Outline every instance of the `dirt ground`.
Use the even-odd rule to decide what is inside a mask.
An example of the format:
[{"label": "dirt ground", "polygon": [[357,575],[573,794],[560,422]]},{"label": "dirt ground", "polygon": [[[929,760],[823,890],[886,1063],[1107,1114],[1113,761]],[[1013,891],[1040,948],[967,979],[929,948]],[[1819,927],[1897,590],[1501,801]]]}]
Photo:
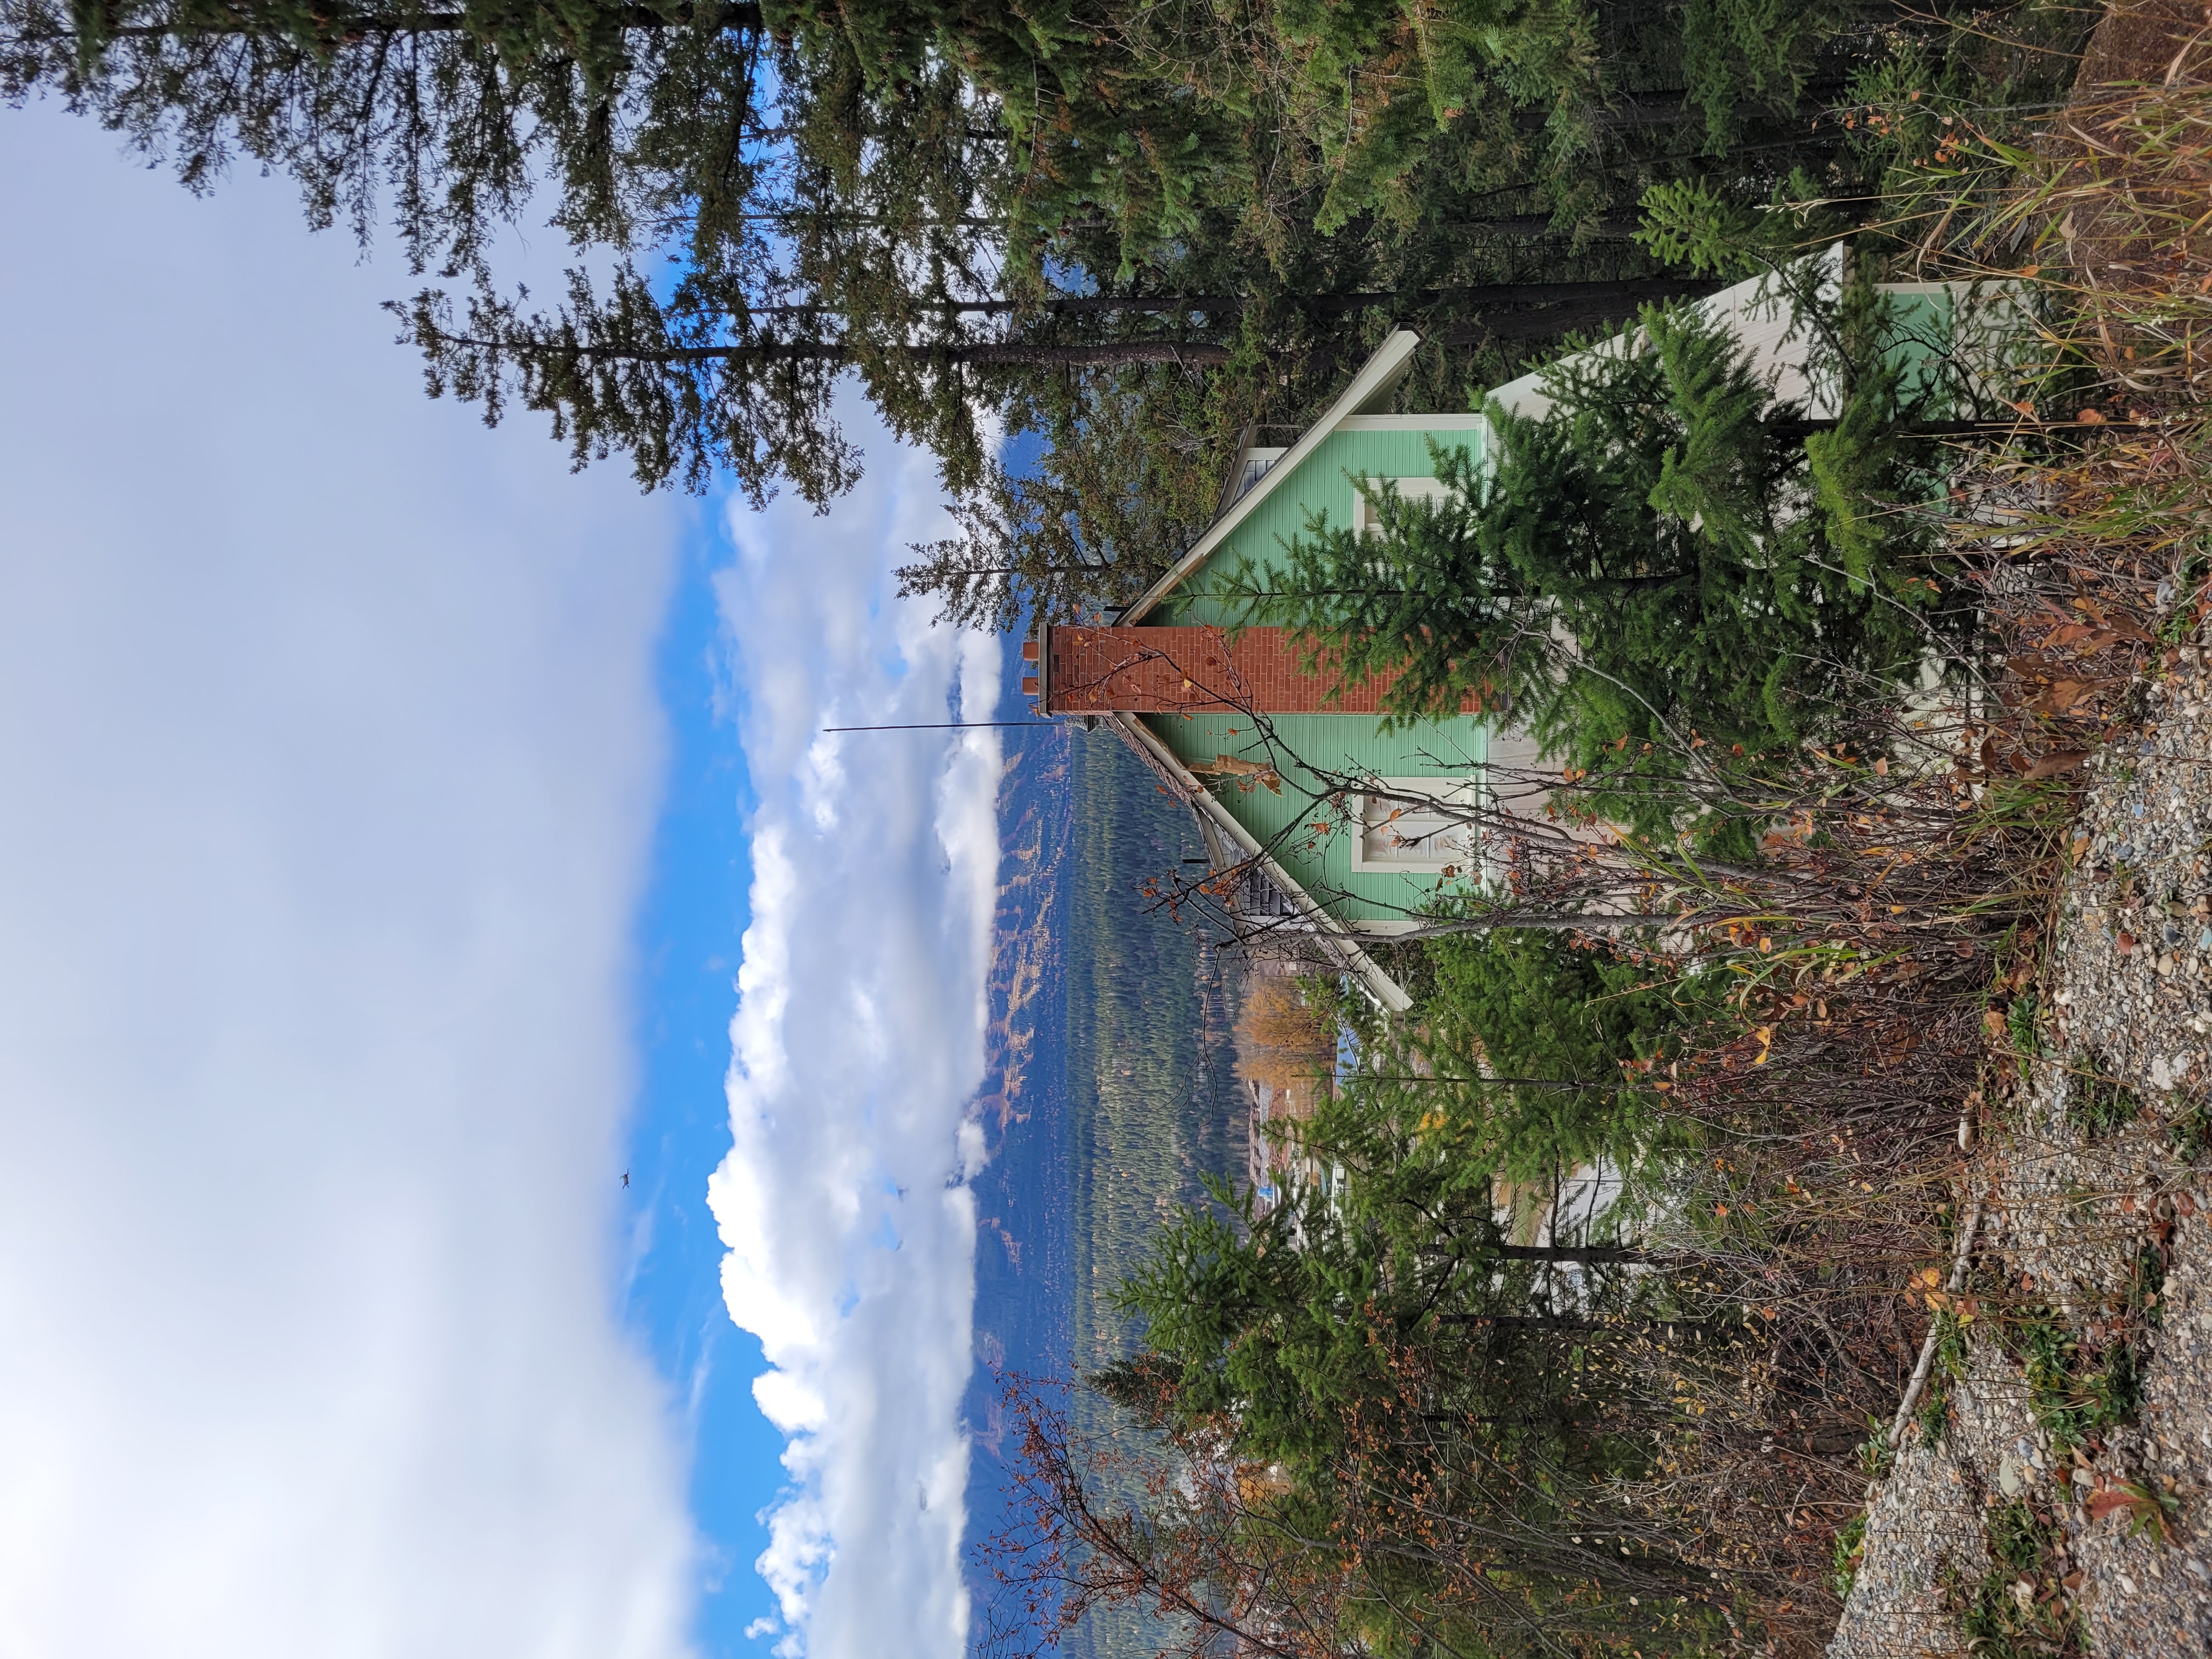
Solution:
[{"label": "dirt ground", "polygon": [[[1933,1435],[1912,1427],[1890,1474],[1871,1488],[1865,1553],[1830,1653],[1832,1659],[1921,1659],[1921,1656],[2079,1651],[2145,1658],[2212,1652],[2212,1139],[2192,1130],[2212,1091],[2212,675],[2187,660],[2149,692],[2146,720],[2100,756],[2074,835],[2038,1045],[2009,1091],[1987,1103],[1967,1188],[1984,1202],[1975,1259],[1981,1304],[1966,1326],[1964,1378],[1950,1381]],[[2138,1408],[2123,1426],[2100,1425],[2077,1450],[2051,1429],[2099,1368],[2086,1362],[2124,1343],[2135,1358]],[[2037,1604],[2057,1646],[1972,1644],[1961,1618],[1981,1586]],[[2012,1503],[2027,1504],[2049,1527],[2045,1557],[2028,1573],[1992,1572],[1990,1522]],[[2043,1321],[2079,1345],[2074,1381],[2036,1382],[2021,1360],[2021,1330]]]},{"label": "dirt ground", "polygon": [[2112,6],[2093,34],[2075,82],[2077,97],[2098,87],[2124,84],[2161,84],[2191,45],[2212,37],[2212,9],[2173,0],[2138,0],[2137,3]]}]

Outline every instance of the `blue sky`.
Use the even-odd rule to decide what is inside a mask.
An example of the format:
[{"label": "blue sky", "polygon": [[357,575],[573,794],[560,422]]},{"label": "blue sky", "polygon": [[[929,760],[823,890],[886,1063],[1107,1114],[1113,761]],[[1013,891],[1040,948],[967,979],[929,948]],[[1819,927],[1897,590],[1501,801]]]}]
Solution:
[{"label": "blue sky", "polygon": [[993,714],[1005,670],[999,641],[946,633],[889,597],[885,572],[907,542],[943,532],[933,472],[848,408],[872,471],[831,517],[640,496],[617,466],[577,476],[532,418],[487,433],[469,409],[428,401],[377,307],[405,274],[306,231],[283,181],[237,178],[197,201],[86,124],[36,107],[0,113],[7,397],[0,401],[0,1646],[44,1655],[638,1655],[955,1651],[974,1247],[966,1103],[980,1075],[1000,744],[992,732],[828,737],[823,725]]},{"label": "blue sky", "polygon": [[773,1596],[750,1565],[769,1541],[758,1516],[780,1478],[783,1438],[754,1404],[750,1382],[765,1367],[757,1340],[732,1324],[719,1291],[721,1244],[706,1204],[706,1181],[732,1146],[723,1085],[727,1068],[738,940],[746,924],[751,872],[744,826],[756,805],[733,715],[726,653],[710,579],[730,551],[710,509],[697,514],[685,542],[656,677],[671,742],[667,790],[653,847],[651,882],[640,919],[639,1045],[643,1072],[640,1110],[630,1139],[630,1229],[626,1286],[630,1312],[663,1373],[683,1387],[694,1443],[690,1501],[717,1558],[703,1581],[699,1632],[707,1651],[732,1654],[754,1645],[744,1629],[775,1608]]}]

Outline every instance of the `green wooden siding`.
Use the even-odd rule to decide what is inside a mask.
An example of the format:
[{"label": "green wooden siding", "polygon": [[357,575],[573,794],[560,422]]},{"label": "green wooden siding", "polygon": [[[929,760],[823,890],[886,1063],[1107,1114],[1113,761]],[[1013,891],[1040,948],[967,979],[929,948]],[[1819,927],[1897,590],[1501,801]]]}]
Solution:
[{"label": "green wooden siding", "polygon": [[[1420,908],[1440,888],[1465,885],[1430,873],[1354,872],[1355,830],[1341,826],[1327,834],[1310,828],[1322,818],[1310,799],[1319,787],[1310,774],[1291,770],[1280,796],[1257,784],[1246,793],[1233,778],[1209,781],[1215,797],[1306,891],[1345,920],[1396,920]],[[1383,777],[1436,777],[1440,783],[1476,775],[1485,758],[1487,736],[1482,721],[1468,715],[1429,723],[1407,732],[1382,732],[1375,715],[1323,714],[1273,715],[1270,722],[1281,744],[1297,757],[1336,771]],[[1185,763],[1210,764],[1220,754],[1266,762],[1269,757],[1249,716],[1228,714],[1183,717],[1146,715],[1146,722]]]},{"label": "green wooden siding", "polygon": [[[1275,486],[1199,571],[1145,620],[1158,625],[1230,625],[1241,618],[1218,595],[1241,558],[1268,569],[1280,563],[1286,544],[1308,532],[1308,516],[1322,510],[1332,526],[1350,526],[1356,496],[1352,477],[1428,477],[1436,475],[1430,445],[1481,452],[1480,430],[1338,430]],[[1256,784],[1248,793],[1230,779],[1211,782],[1214,795],[1301,886],[1346,921],[1389,921],[1421,908],[1447,882],[1437,874],[1353,871],[1357,830],[1343,825],[1327,834],[1310,828],[1320,818],[1310,799],[1316,781],[1293,771],[1279,797]],[[1387,732],[1373,714],[1274,714],[1270,724],[1291,753],[1338,773],[1389,777],[1436,776],[1440,782],[1476,775],[1486,753],[1486,728],[1473,716],[1426,723],[1413,731]],[[1151,726],[1186,763],[1209,764],[1220,754],[1266,760],[1248,716],[1146,717]]]},{"label": "green wooden siding", "polygon": [[[1427,477],[1436,475],[1431,445],[1481,452],[1480,429],[1354,429],[1336,431],[1273,488],[1207,561],[1144,619],[1146,625],[1233,625],[1245,618],[1227,592],[1229,576],[1243,560],[1265,571],[1279,567],[1287,544],[1310,533],[1309,519],[1318,511],[1334,526],[1352,523],[1356,478]],[[1346,920],[1391,920],[1419,908],[1443,886],[1460,885],[1432,873],[1353,871],[1356,830],[1313,830],[1317,815],[1297,777],[1287,775],[1284,794],[1237,788],[1236,780],[1203,780],[1233,815],[1307,891]],[[1277,714],[1271,722],[1293,753],[1341,775],[1450,779],[1476,776],[1486,753],[1485,727],[1471,716],[1425,723],[1410,732],[1384,732],[1373,714]],[[1932,285],[1920,292],[1894,293],[1893,357],[1916,390],[1938,383],[1944,358],[1996,368],[2010,348],[2003,299],[1995,295],[1996,310],[1972,310],[1962,327],[1954,295]],[[1265,760],[1248,716],[1146,716],[1148,724],[1185,763],[1205,766],[1222,754]]]},{"label": "green wooden siding", "polygon": [[1963,296],[1954,284],[1893,285],[1886,294],[1892,307],[1890,362],[1901,371],[1906,396],[1938,393],[1931,418],[1966,418],[1975,413],[1972,408],[1953,406],[1950,399],[1967,380],[1980,380],[1983,397],[2005,400],[2014,395],[2014,380],[2042,360],[2043,346],[2025,307],[2026,296],[2011,284],[1993,283]]},{"label": "green wooden siding", "polygon": [[1433,436],[1443,448],[1465,447],[1479,454],[1482,442],[1480,431],[1352,431],[1335,432],[1273,489],[1201,567],[1144,620],[1157,625],[1226,625],[1242,618],[1217,596],[1243,557],[1262,568],[1273,568],[1281,560],[1285,545],[1307,533],[1307,518],[1316,510],[1325,510],[1331,526],[1349,526],[1356,494],[1351,477],[1427,477],[1436,476],[1427,441]]}]

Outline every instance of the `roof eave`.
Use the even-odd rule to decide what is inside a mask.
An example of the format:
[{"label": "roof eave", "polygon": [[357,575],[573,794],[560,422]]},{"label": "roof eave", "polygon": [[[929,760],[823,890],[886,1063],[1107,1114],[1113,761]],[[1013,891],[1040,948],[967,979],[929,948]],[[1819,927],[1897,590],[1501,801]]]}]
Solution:
[{"label": "roof eave", "polygon": [[1318,934],[1326,939],[1348,970],[1357,975],[1368,990],[1390,1013],[1403,1013],[1412,1007],[1411,997],[1359,945],[1356,933],[1310,896],[1280,864],[1263,850],[1257,840],[1137,715],[1119,712],[1108,716],[1181,781],[1194,809],[1209,819],[1250,858],[1256,860],[1269,882],[1298,907],[1302,919],[1312,922]]},{"label": "roof eave", "polygon": [[1176,564],[1125,612],[1121,620],[1125,624],[1136,623],[1207,560],[1228,536],[1342,423],[1389,392],[1407,371],[1420,337],[1413,331],[1401,330],[1393,333],[1364,364],[1340,395],[1253,486],[1219,514]]}]

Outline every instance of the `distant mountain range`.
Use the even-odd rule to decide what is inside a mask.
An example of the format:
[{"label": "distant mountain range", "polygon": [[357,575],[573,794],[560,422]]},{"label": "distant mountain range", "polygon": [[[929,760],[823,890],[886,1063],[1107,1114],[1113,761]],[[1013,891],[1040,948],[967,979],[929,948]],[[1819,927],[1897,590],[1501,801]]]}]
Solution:
[{"label": "distant mountain range", "polygon": [[[1123,1352],[1130,1335],[1105,1297],[1142,1258],[1153,1229],[1174,1203],[1201,1197],[1203,1176],[1242,1170],[1244,1123],[1229,1042],[1238,976],[1210,945],[1142,897],[1144,882],[1204,853],[1194,822],[1111,734],[1062,726],[1013,738],[1000,795],[1002,871],[992,978],[990,1055],[979,1112],[991,1157],[974,1184],[980,1215],[975,1323],[978,1369],[966,1406],[975,1448],[968,1496],[970,1543],[996,1529],[1005,1516],[997,1372],[1065,1376]],[[1128,1659],[1156,1650],[1134,1617],[1106,1620],[1069,1650],[1071,1659]],[[1110,1431],[1101,1405],[1078,1393],[1078,1428]]]}]

